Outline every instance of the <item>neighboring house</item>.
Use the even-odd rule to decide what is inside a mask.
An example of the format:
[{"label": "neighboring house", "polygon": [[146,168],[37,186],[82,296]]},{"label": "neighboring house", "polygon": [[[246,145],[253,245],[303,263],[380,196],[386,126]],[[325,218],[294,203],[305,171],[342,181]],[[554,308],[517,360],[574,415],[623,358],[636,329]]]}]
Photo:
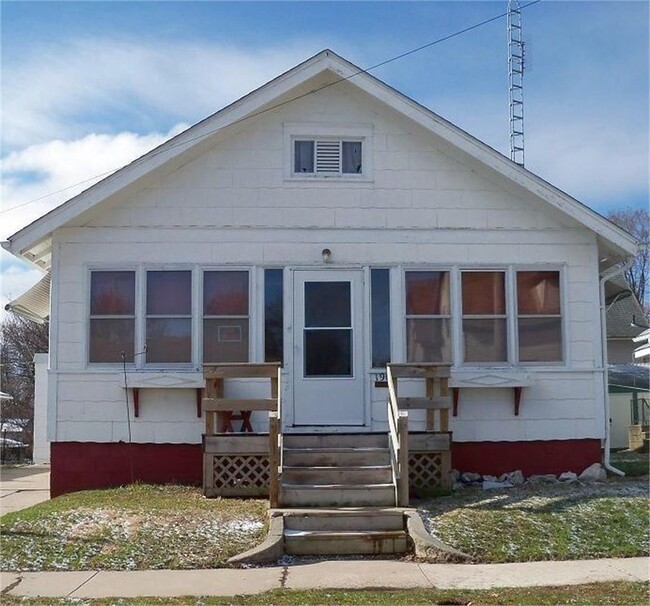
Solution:
[{"label": "neighboring house", "polygon": [[[385,367],[388,361],[451,364],[457,415],[451,417],[453,468],[495,474],[520,469],[527,473],[578,471],[599,460],[606,435],[600,284],[637,251],[634,238],[574,199],[445,120],[330,51],[325,50],[167,142],[13,235],[4,248],[51,274],[48,416],[53,493],[128,481],[128,452],[135,458],[140,480],[201,482],[203,419],[196,417],[203,363],[282,361],[283,431],[304,433],[387,432]],[[241,380],[232,387],[232,394],[259,398],[257,382]],[[123,351],[128,387],[137,387],[137,418],[133,416],[133,394],[124,390]],[[268,428],[265,413],[253,413],[253,429]],[[412,428],[425,428],[425,411],[412,414]],[[133,417],[127,422],[125,395]]]}]

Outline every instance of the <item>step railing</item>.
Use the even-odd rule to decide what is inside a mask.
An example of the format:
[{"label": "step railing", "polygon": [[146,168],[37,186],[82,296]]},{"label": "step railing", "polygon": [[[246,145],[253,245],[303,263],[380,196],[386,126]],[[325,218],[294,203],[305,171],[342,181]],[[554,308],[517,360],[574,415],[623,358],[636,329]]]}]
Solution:
[{"label": "step railing", "polygon": [[[279,502],[279,489],[282,460],[281,397],[281,369],[279,363],[222,363],[220,364],[204,364],[205,391],[202,406],[205,417],[205,433],[204,444],[210,442],[210,437],[218,434],[218,440],[223,443],[222,454],[229,452],[226,445],[231,439],[223,432],[232,427],[232,420],[241,420],[243,428],[252,429],[251,416],[253,412],[268,411],[269,415],[268,452],[269,476],[269,494],[272,507],[277,507]],[[271,398],[225,397],[225,381],[231,379],[270,379]],[[233,437],[258,442],[262,436],[233,432]],[[213,475],[206,471],[204,475],[204,489],[215,488],[209,483],[214,483]],[[233,443],[233,455],[242,455],[241,448]],[[236,410],[240,415],[233,415]]]},{"label": "step railing", "polygon": [[[387,404],[388,411],[389,441],[393,479],[396,489],[396,502],[398,506],[409,506],[409,410],[426,409],[426,432],[449,433],[449,410],[453,404],[449,395],[448,382],[450,375],[450,365],[430,364],[388,364],[387,369],[387,380],[389,393]],[[398,379],[425,379],[425,397],[398,397]],[[441,475],[445,479],[451,471],[450,452],[446,451],[443,455]]]}]

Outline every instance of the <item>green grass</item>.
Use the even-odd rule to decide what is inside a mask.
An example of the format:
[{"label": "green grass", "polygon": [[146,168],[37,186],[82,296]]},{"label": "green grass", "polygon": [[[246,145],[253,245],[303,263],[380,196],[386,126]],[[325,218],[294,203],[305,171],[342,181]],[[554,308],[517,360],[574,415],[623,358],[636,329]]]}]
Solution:
[{"label": "green grass", "polygon": [[204,499],[198,487],[133,485],[125,488],[71,493],[18,512],[7,514],[0,519],[0,546],[2,554],[1,570],[86,570],[173,569],[203,568],[223,566],[228,558],[261,542],[266,532],[266,500]]},{"label": "green grass", "polygon": [[519,488],[494,492],[471,489],[451,497],[428,501],[421,506],[429,512],[431,532],[448,544],[472,556],[475,561],[486,563],[644,556],[650,553],[648,539],[650,530],[648,493],[645,483],[614,483],[603,485],[583,486],[545,485],[526,485]]},{"label": "green grass", "polygon": [[633,451],[626,450],[612,453],[611,458],[612,465],[624,472],[629,477],[638,477],[650,475],[650,454]]},{"label": "green grass", "polygon": [[113,599],[88,600],[74,599],[28,599],[2,595],[3,606],[152,606],[187,606],[191,605],[212,606],[243,606],[266,605],[282,606],[315,605],[366,605],[379,606],[436,604],[459,605],[557,605],[572,604],[645,606],[649,602],[648,583],[611,582],[557,587],[514,588],[482,590],[448,590],[424,589],[384,590],[380,589],[360,590],[308,590],[304,591],[279,589],[250,596]]}]

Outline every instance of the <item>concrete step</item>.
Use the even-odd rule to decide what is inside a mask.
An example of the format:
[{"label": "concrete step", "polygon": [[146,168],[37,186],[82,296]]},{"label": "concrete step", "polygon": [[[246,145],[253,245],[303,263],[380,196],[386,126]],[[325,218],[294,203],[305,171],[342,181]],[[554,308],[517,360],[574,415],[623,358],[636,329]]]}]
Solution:
[{"label": "concrete step", "polygon": [[304,485],[288,484],[283,481],[281,488],[280,501],[283,507],[320,507],[389,506],[395,506],[395,490],[393,484],[388,483],[380,484],[361,484],[353,486],[337,484],[331,485]]},{"label": "concrete step", "polygon": [[283,465],[291,467],[337,467],[390,465],[390,453],[388,449],[376,447],[352,448],[305,448],[299,449],[289,448],[285,445],[283,452]]},{"label": "concrete step", "polygon": [[342,484],[349,485],[390,483],[392,479],[391,465],[359,466],[317,466],[309,467],[284,465],[283,470],[282,481],[291,484],[300,484],[323,485]]},{"label": "concrete step", "polygon": [[285,529],[307,531],[352,531],[356,532],[404,530],[405,521],[403,511],[399,509],[387,508],[355,508],[353,509],[299,509],[289,510],[283,514]]},{"label": "concrete step", "polygon": [[288,448],[334,448],[371,447],[388,448],[388,437],[387,433],[359,433],[351,434],[347,433],[335,434],[305,434],[285,433],[283,436],[284,446]]},{"label": "concrete step", "polygon": [[319,531],[285,530],[284,539],[286,553],[293,555],[349,555],[372,554],[388,554],[405,553],[408,549],[408,540],[406,532],[401,530],[354,532]]}]

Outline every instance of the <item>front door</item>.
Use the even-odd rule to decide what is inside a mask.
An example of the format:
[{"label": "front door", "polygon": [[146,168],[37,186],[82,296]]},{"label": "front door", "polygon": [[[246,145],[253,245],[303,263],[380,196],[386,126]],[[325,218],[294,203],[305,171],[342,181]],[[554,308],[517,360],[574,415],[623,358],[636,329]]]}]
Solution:
[{"label": "front door", "polygon": [[332,270],[310,271],[296,270],[294,276],[294,425],[305,426],[362,426],[365,422],[363,320],[363,273],[359,270]]}]

